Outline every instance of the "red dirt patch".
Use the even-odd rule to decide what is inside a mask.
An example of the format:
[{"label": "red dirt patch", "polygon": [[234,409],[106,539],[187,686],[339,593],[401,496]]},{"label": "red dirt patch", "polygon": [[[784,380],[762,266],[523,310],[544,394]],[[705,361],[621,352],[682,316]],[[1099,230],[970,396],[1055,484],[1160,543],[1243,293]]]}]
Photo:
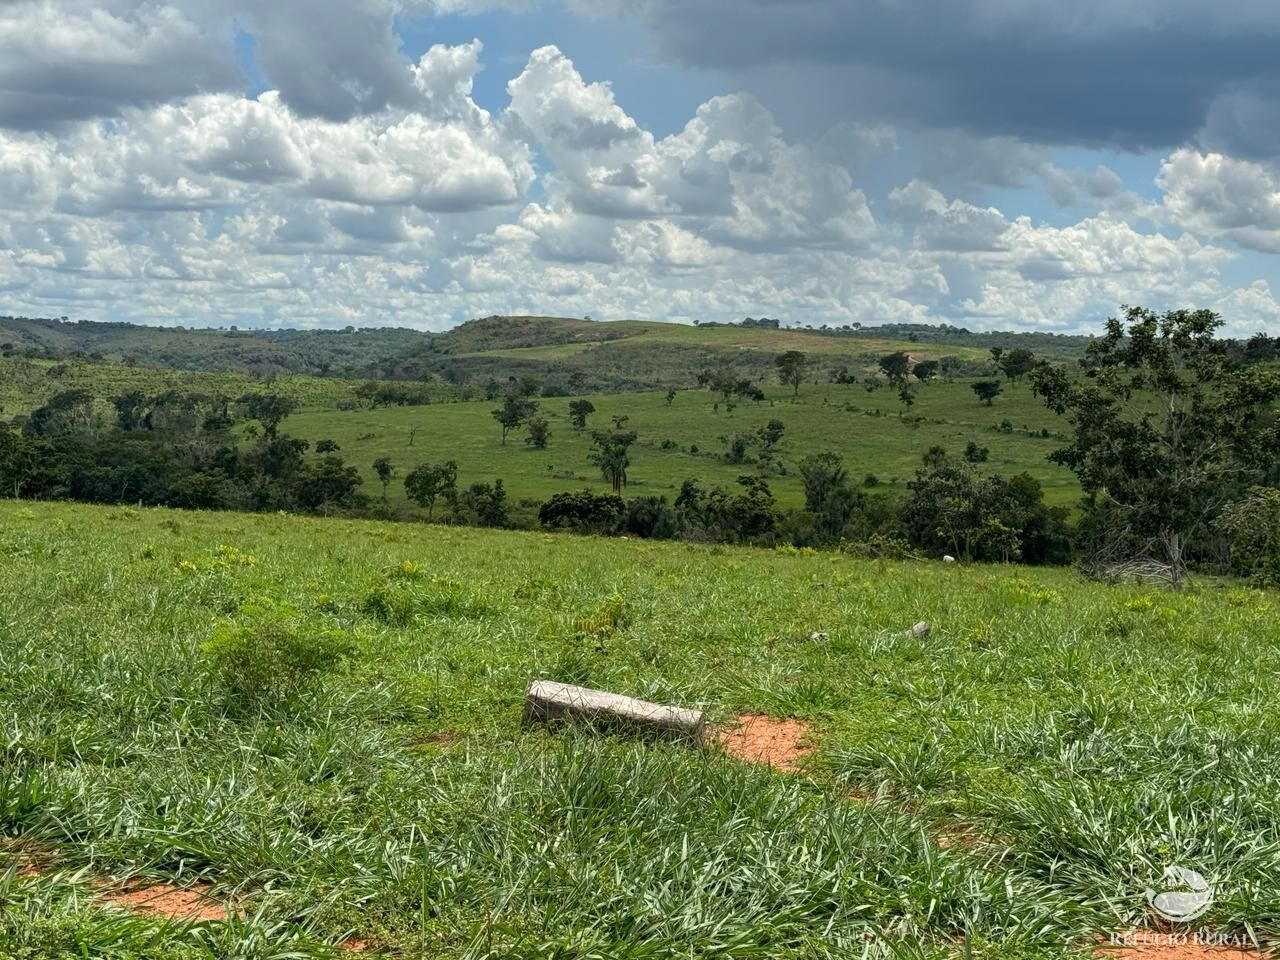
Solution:
[{"label": "red dirt patch", "polygon": [[165,884],[157,884],[123,891],[108,892],[102,895],[109,901],[137,913],[154,915],[176,920],[203,921],[226,920],[230,912],[227,905],[209,896],[210,885],[204,884],[183,888]]},{"label": "red dirt patch", "polygon": [[368,944],[365,940],[358,938],[352,938],[345,941],[340,945],[343,950],[354,953],[364,953],[368,948]]},{"label": "red dirt patch", "polygon": [[812,752],[812,746],[806,742],[811,726],[805,721],[793,719],[775,719],[764,715],[744,714],[736,718],[734,726],[718,733],[717,738],[726,753],[736,758],[759,763],[766,763],[786,772],[795,772],[798,768],[798,761]]},{"label": "red dirt patch", "polygon": [[1095,949],[1094,954],[1098,960],[1226,960],[1231,957],[1240,960],[1260,960],[1273,955],[1237,946],[1197,943],[1193,934],[1185,935],[1186,943],[1182,942],[1184,935],[1173,935],[1157,932],[1140,931],[1116,937],[1123,942],[1117,945],[1107,943]]}]

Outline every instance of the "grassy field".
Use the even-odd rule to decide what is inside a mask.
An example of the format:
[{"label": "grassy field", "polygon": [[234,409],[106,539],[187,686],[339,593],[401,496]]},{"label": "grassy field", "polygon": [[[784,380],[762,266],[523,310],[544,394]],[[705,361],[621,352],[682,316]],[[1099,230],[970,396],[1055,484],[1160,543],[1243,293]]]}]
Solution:
[{"label": "grassy field", "polygon": [[[4,717],[0,789],[0,955],[9,958],[277,958],[349,956],[340,946],[358,938],[368,955],[409,958],[1087,958],[1095,938],[1145,923],[1145,890],[1173,862],[1210,876],[1217,896],[1201,927],[1280,936],[1280,677],[1275,595],[1203,585],[1180,595],[1082,583],[1067,571],[859,561],[842,557],[365,522],[0,502],[0,716]],[[705,709],[717,724],[748,712],[811,722],[814,752],[795,775],[727,758],[718,749],[521,727],[521,693],[533,677],[551,677]],[[238,920],[189,925],[124,914],[101,896],[124,881],[207,882],[243,910]],[[346,649],[347,658],[306,687],[272,688],[279,675],[228,671],[208,643],[232,635],[263,646],[282,636]],[[934,625],[926,639],[905,638],[902,629],[923,617]]]},{"label": "grassy field", "polygon": [[[247,393],[274,391],[295,398],[299,403],[312,408],[335,409],[338,402],[354,400],[357,381],[286,374],[265,379],[248,374],[163,369],[104,362],[27,360],[0,358],[0,416],[7,418],[26,412],[44,403],[56,392],[71,390],[85,390],[106,404],[115,396],[135,390],[154,395],[171,390],[237,397]],[[442,386],[440,390],[444,396],[452,391]]]},{"label": "grassy field", "polygon": [[[363,470],[367,492],[378,493],[372,461],[385,455],[401,468],[400,478],[418,462],[457,459],[460,484],[502,477],[512,497],[542,500],[558,491],[588,487],[602,491],[609,489],[590,459],[590,429],[609,429],[612,415],[629,416],[626,428],[638,431],[626,494],[673,496],[686,478],[731,486],[740,475],[755,473],[755,465],[725,462],[726,440],[735,433],[753,433],[771,419],[781,419],[787,430],[778,452],[789,473],[770,477],[770,485],[783,505],[801,507],[804,495],[795,464],[806,455],[828,450],[841,453],[856,484],[872,473],[881,483],[876,490],[903,492],[929,447],[939,445],[958,458],[970,440],[991,451],[985,470],[1005,474],[1027,471],[1043,483],[1049,503],[1075,505],[1080,490],[1072,473],[1047,461],[1047,454],[1063,443],[1064,423],[1034,398],[1027,385],[1008,385],[990,408],[978,401],[967,382],[932,383],[917,390],[914,406],[904,414],[896,392],[885,387],[869,394],[862,385],[805,385],[796,400],[789,389],[769,385],[770,400],[761,404],[741,403],[730,413],[713,409],[720,396],[706,391],[681,391],[669,407],[662,392],[589,396],[596,409],[584,434],[573,430],[568,418],[568,398],[542,398],[540,412],[551,422],[552,436],[547,450],[534,450],[523,443],[523,432],[512,433],[503,447],[500,428],[492,416],[496,400],[351,411],[312,409],[298,413],[285,422],[287,432],[313,441],[328,438],[338,442],[345,457]],[[395,504],[407,505],[399,478],[390,489]],[[1006,435],[996,428],[1007,418],[1014,430]],[[419,427],[410,447],[410,430]]]}]

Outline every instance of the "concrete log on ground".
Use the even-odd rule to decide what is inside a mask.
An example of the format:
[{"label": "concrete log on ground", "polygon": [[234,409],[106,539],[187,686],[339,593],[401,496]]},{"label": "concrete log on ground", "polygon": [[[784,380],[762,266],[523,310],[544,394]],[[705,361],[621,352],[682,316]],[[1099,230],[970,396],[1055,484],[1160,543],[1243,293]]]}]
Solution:
[{"label": "concrete log on ground", "polygon": [[531,682],[525,697],[524,718],[526,722],[550,722],[560,720],[571,720],[604,727],[619,727],[640,730],[668,739],[684,739],[701,742],[705,736],[706,724],[701,711],[653,703],[609,692],[545,680]]}]

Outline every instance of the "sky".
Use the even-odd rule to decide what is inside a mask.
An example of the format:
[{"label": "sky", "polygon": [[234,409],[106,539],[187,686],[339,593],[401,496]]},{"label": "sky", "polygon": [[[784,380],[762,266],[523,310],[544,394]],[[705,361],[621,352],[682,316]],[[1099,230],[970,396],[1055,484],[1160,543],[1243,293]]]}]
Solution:
[{"label": "sky", "polygon": [[702,322],[768,316],[789,324],[948,323],[976,330],[1092,331],[1124,304],[1215,309],[1231,334],[1280,333],[1280,4],[1268,0],[498,0],[0,0],[0,314],[183,325],[299,328],[391,325],[440,330],[480,315],[525,314]]}]

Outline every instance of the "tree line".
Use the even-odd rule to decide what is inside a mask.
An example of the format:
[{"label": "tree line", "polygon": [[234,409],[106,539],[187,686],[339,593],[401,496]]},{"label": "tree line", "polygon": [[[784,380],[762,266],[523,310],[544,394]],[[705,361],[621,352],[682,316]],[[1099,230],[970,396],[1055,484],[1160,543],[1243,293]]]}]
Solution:
[{"label": "tree line", "polygon": [[[761,476],[742,476],[730,488],[688,478],[674,497],[625,497],[637,434],[620,415],[609,428],[591,430],[592,460],[612,492],[565,491],[536,506],[536,516],[514,512],[501,478],[462,483],[456,461],[416,464],[400,477],[407,497],[432,521],[498,527],[531,525],[589,533],[795,547],[839,546],[877,555],[950,555],[963,559],[1057,564],[1080,558],[1092,572],[1155,574],[1177,585],[1190,569],[1236,572],[1262,582],[1280,582],[1280,378],[1274,341],[1260,335],[1241,346],[1215,336],[1223,320],[1209,311],[1154,311],[1129,307],[1094,339],[1077,368],[1039,360],[1028,352],[992,350],[993,363],[1010,380],[1029,379],[1034,393],[1069,426],[1068,442],[1051,457],[1076,473],[1084,493],[1077,524],[1070,526],[1066,509],[1046,506],[1039,483],[1028,475],[986,476],[979,466],[989,453],[972,442],[959,456],[931,448],[899,500],[879,492],[870,476],[858,485],[833,451],[809,456],[797,464],[804,494],[803,509],[781,509],[769,485],[770,465],[785,428],[775,419],[755,434],[728,437],[727,462],[746,463],[748,447],[757,447]],[[77,388],[59,392],[28,414],[0,424],[0,490],[16,498],[71,499],[99,503],[137,503],[184,508],[387,515],[388,489],[400,474],[386,457],[372,464],[382,489],[381,504],[362,490],[362,478],[332,440],[311,444],[280,429],[297,405],[291,398],[264,392],[231,397],[178,390],[125,392],[105,400]],[[493,412],[504,444],[515,429],[534,447],[546,446],[551,430],[529,385],[515,384]],[[903,390],[934,377],[938,366],[902,353],[881,358],[880,370]],[[727,403],[760,392],[759,386],[718,369],[699,379]],[[776,358],[778,381],[798,392],[811,360],[793,351]],[[573,430],[585,431],[595,407],[580,397],[567,404]]]}]

